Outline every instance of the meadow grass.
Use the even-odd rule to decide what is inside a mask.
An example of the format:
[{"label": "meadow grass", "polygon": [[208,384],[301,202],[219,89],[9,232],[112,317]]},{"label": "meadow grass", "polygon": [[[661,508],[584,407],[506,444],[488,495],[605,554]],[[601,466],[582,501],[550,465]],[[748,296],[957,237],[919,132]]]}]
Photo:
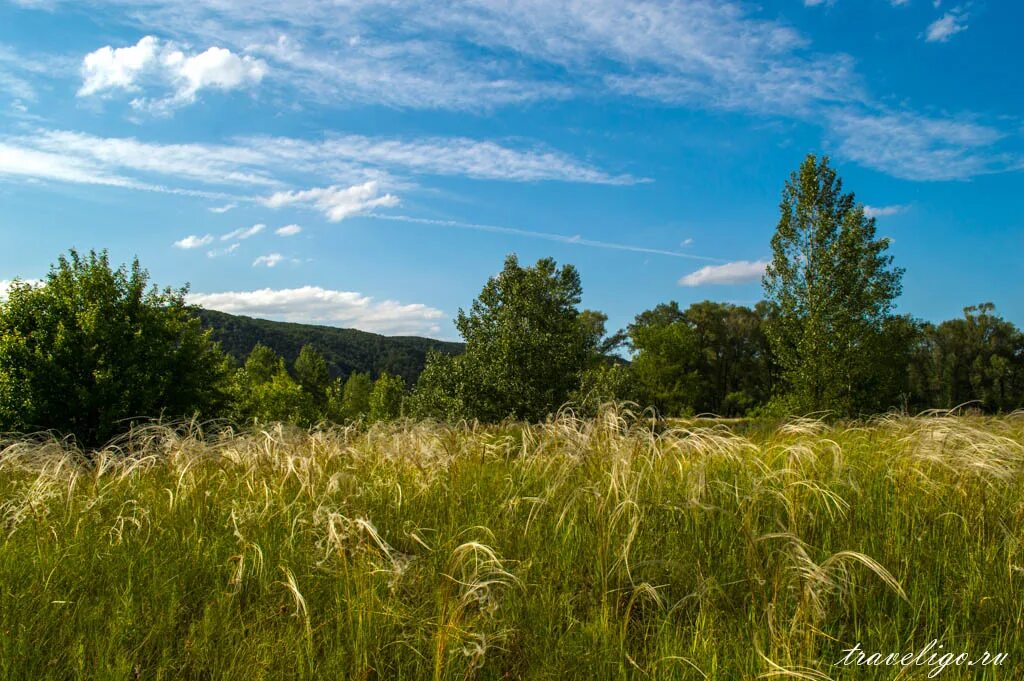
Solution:
[{"label": "meadow grass", "polygon": [[0,451],[0,679],[752,679],[756,678],[851,679],[921,678],[927,670],[835,665],[856,642],[867,652],[914,652],[935,638],[948,650],[1007,654],[1001,667],[947,667],[940,678],[1015,679],[1024,672],[1024,417],[889,417],[847,425],[800,419],[770,429],[698,424],[664,428],[617,408],[589,420],[565,413],[548,424],[486,426],[409,423],[304,431],[278,426],[253,433],[196,424],[139,428],[118,443],[89,456],[51,438],[8,440]]}]

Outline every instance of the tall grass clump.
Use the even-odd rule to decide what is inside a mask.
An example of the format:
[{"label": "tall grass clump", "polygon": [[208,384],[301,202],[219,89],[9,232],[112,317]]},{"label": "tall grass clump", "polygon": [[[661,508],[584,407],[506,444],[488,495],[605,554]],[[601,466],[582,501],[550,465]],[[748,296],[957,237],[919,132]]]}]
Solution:
[{"label": "tall grass clump", "polygon": [[1016,679],[1024,669],[1024,419],[928,415],[834,424],[803,418],[768,429],[696,421],[667,425],[620,407],[584,420],[567,411],[543,425],[404,422],[306,431],[282,426],[239,432],[223,425],[190,423],[141,427],[103,449],[87,454],[51,436],[10,439],[0,443],[0,679],[619,679],[897,679],[898,668],[835,665],[855,643],[868,652],[913,652],[936,638],[947,650],[1008,653],[1002,667],[948,667],[941,678]]}]

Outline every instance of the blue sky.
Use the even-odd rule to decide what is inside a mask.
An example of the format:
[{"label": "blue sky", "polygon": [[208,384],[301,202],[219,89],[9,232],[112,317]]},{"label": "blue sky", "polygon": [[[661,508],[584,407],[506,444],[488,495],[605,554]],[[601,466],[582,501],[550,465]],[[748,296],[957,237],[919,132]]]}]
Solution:
[{"label": "blue sky", "polygon": [[580,268],[586,306],[607,312],[615,329],[658,302],[716,300],[754,304],[784,181],[807,152],[827,153],[877,222],[906,274],[899,309],[933,321],[957,316],[963,306],[991,300],[1005,317],[1024,324],[1024,297],[1019,296],[1024,242],[1023,4],[1006,0],[778,0],[755,3],[702,0],[473,0],[465,2],[197,0],[94,1],[0,0],[0,280],[40,277],[66,248],[107,248],[119,263],[137,255],[160,285],[190,284],[195,302],[231,312],[402,334],[455,338],[452,320],[512,251],[528,262],[547,255]]}]

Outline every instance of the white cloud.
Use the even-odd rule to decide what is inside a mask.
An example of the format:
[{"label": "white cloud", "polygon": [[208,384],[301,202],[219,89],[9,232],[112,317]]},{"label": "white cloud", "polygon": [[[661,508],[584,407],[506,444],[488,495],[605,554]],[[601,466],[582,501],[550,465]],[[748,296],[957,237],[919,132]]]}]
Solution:
[{"label": "white cloud", "polygon": [[968,14],[957,10],[945,13],[942,17],[931,23],[926,29],[925,38],[927,42],[945,42],[952,36],[969,28],[967,24]]},{"label": "white cloud", "polygon": [[254,148],[209,144],[163,144],[143,142],[131,137],[109,138],[70,131],[39,129],[32,134],[8,138],[11,143],[26,148],[58,155],[71,160],[118,173],[132,172],[136,174],[193,181],[215,185],[245,185],[261,187],[272,187],[281,184],[270,176],[275,169],[267,155]]},{"label": "white cloud", "polygon": [[[887,117],[886,106],[870,94],[852,56],[827,52],[784,20],[772,18],[754,4],[728,0],[590,0],[480,0],[470,3],[440,0],[322,2],[149,0],[141,5],[120,0],[96,0],[130,12],[131,23],[177,36],[178,43],[159,41],[153,73],[146,66],[136,75],[130,59],[116,59],[113,46],[96,58],[114,84],[101,92],[137,87],[149,96],[153,78],[163,84],[173,104],[207,88],[234,88],[260,83],[267,96],[302,107],[314,104],[368,103],[406,108],[483,110],[499,106],[552,99],[635,97],[686,107],[777,115],[827,126],[839,115]],[[551,180],[605,183],[635,183],[633,177],[607,173],[587,163],[541,149],[509,149],[509,145],[456,139],[396,140],[342,136],[317,142],[272,139],[266,150],[250,139],[238,144],[263,158],[256,175],[287,164],[318,177],[291,181],[275,189],[302,186],[343,186],[374,180],[395,191],[391,170],[522,181]],[[1021,165],[1018,151],[1010,161],[997,151],[959,150],[991,173]],[[927,32],[939,41],[966,27],[967,13],[953,9]],[[159,107],[162,100],[141,97],[138,105]],[[216,46],[193,54],[184,44]],[[971,115],[951,115],[954,122]]]},{"label": "white cloud", "polygon": [[[843,102],[859,94],[851,61],[808,51],[808,40],[784,21],[761,18],[755,8],[729,0],[592,0],[588,2],[525,0],[464,2],[421,0],[396,4],[390,0],[360,0],[356,2],[278,2],[274,0],[223,0],[214,4],[171,0],[155,0],[131,7],[132,21],[201,43],[215,42],[236,54],[257,55],[266,62],[267,78],[288,91],[300,90],[305,99],[330,103],[369,103],[408,108],[477,110],[535,101],[629,92],[641,97],[693,103],[703,107],[779,111],[795,103],[802,108],[817,98]],[[657,80],[661,86],[646,92],[637,84]]]},{"label": "white cloud", "polygon": [[411,216],[370,213],[367,217],[377,220],[400,222],[430,226],[508,235],[548,241],[558,243],[637,253],[653,254],[701,261],[722,262],[716,258],[658,248],[583,238],[581,234],[567,235],[492,224],[415,217]]},{"label": "white cloud", "polygon": [[417,173],[512,181],[562,181],[601,184],[632,184],[645,181],[628,175],[613,175],[557,151],[541,148],[515,148],[490,141],[456,137],[429,137],[417,139],[374,138],[356,135],[335,135],[316,142],[285,138],[250,138],[241,141],[249,148],[259,149],[269,156],[305,167],[316,167],[350,174],[352,167],[365,166],[404,170]]},{"label": "white cloud", "polygon": [[187,250],[199,248],[208,245],[214,241],[213,235],[208,234],[203,236],[190,235],[173,243],[174,247]]},{"label": "white cloud", "polygon": [[0,94],[7,93],[25,114],[25,102],[35,102],[37,98],[37,83],[40,78],[45,78],[63,71],[66,65],[64,58],[34,54],[27,54],[0,43]]},{"label": "white cloud", "polygon": [[177,97],[190,101],[194,99],[198,91],[205,88],[212,88],[222,90],[231,90],[250,84],[260,83],[267,71],[267,65],[260,60],[247,56],[240,57],[227,49],[219,47],[212,47],[197,55],[189,57],[180,51],[175,51],[164,57],[164,64],[180,82]]},{"label": "white cloud", "polygon": [[209,211],[218,214],[222,214],[227,212],[237,207],[237,203],[228,203],[221,206],[215,206],[207,208]]},{"label": "white cloud", "polygon": [[376,301],[371,297],[355,292],[334,290],[311,286],[287,289],[270,289],[217,293],[195,293],[189,295],[189,302],[204,307],[231,313],[285,321],[321,324],[358,329],[379,333],[399,335],[437,335],[440,331],[439,321],[445,316],[441,310],[422,304],[404,304],[391,300]]},{"label": "white cloud", "polygon": [[376,181],[369,181],[365,183],[344,188],[335,186],[298,191],[290,191],[278,192],[263,200],[264,204],[274,209],[291,204],[312,205],[334,223],[378,207],[391,207],[399,204],[397,196],[389,194],[382,194],[379,185]]},{"label": "white cloud", "polygon": [[[559,152],[535,148],[510,148],[493,142],[431,137],[418,140],[340,136],[317,142],[286,138],[242,138],[227,144],[159,144],[128,137],[101,137],[73,131],[37,129],[32,134],[0,136],[0,174],[92,184],[104,184],[202,196],[229,203],[209,209],[221,214],[255,197],[219,191],[223,187],[283,189],[287,185],[281,175],[310,177],[309,185],[362,184],[373,181],[391,187],[412,186],[411,182],[392,176],[391,169],[431,174],[453,175],[494,180],[527,181],[551,180],[607,184],[618,184],[638,181],[628,176],[611,175]],[[216,191],[195,186],[218,187]]]},{"label": "white cloud", "polygon": [[301,226],[294,224],[290,224],[274,230],[276,235],[283,237],[287,237],[299,234],[302,230]]},{"label": "white cloud", "polygon": [[78,96],[83,97],[120,90],[131,92],[137,92],[148,86],[174,89],[173,94],[155,99],[137,98],[131,103],[137,108],[165,109],[195,101],[197,93],[203,89],[231,90],[259,83],[268,71],[267,63],[249,56],[240,56],[228,49],[215,46],[195,55],[188,55],[172,42],[163,42],[152,35],[141,38],[134,46],[115,48],[108,45],[91,52],[82,59],[81,73],[83,82],[78,91]]},{"label": "white cloud", "polygon": [[86,55],[83,59],[81,69],[83,82],[77,94],[83,97],[114,89],[122,89],[133,91],[138,89],[137,81],[144,70],[153,66],[157,59],[159,40],[153,36],[144,36],[133,46],[117,48],[104,46]]},{"label": "white cloud", "polygon": [[924,181],[967,179],[975,176],[1020,168],[1020,157],[993,151],[992,146],[1004,136],[995,129],[970,120],[932,118],[905,112],[854,113],[845,111],[832,113],[829,122],[831,132],[838,145],[838,155],[901,179]]},{"label": "white cloud", "polygon": [[865,215],[868,217],[880,217],[896,215],[905,212],[910,207],[906,205],[899,205],[877,206],[865,205],[864,208]]},{"label": "white cloud", "polygon": [[0,142],[0,175],[6,175],[84,184],[95,184],[122,187],[138,187],[137,183],[129,179],[113,174],[86,159],[78,158],[69,158],[63,155],[11,145]]},{"label": "white cloud", "polygon": [[257,257],[252,263],[252,267],[265,266],[271,269],[284,260],[284,255],[275,252]]},{"label": "white cloud", "polygon": [[760,280],[763,275],[768,262],[763,260],[755,261],[744,261],[732,262],[720,265],[712,265],[706,266],[681,278],[678,283],[683,286],[692,287],[713,284],[739,284],[752,282]]},{"label": "white cloud", "polygon": [[222,249],[214,249],[207,252],[207,256],[210,258],[215,258],[234,253],[240,246],[239,242],[235,242]]},{"label": "white cloud", "polygon": [[223,235],[219,238],[223,241],[232,240],[232,239],[243,240],[247,239],[263,231],[267,225],[259,223],[261,224],[255,224],[248,228],[239,228]]}]

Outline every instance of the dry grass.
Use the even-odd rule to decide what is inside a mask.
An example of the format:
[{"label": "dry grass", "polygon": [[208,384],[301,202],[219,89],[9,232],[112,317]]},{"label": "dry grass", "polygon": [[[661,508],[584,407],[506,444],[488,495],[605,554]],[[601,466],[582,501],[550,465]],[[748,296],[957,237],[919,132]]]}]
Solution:
[{"label": "dry grass", "polygon": [[947,669],[941,678],[1018,678],[1024,662],[1024,416],[987,419],[933,415],[837,425],[802,418],[769,430],[703,421],[662,429],[624,409],[609,409],[593,420],[563,416],[541,426],[403,423],[308,432],[280,426],[249,433],[198,423],[141,428],[90,458],[52,437],[27,438],[0,444],[0,677],[7,679],[81,678],[612,679],[896,678],[895,670],[834,666],[840,652],[858,642],[865,651],[911,651],[936,637],[949,649],[1010,654],[1000,669]]}]

